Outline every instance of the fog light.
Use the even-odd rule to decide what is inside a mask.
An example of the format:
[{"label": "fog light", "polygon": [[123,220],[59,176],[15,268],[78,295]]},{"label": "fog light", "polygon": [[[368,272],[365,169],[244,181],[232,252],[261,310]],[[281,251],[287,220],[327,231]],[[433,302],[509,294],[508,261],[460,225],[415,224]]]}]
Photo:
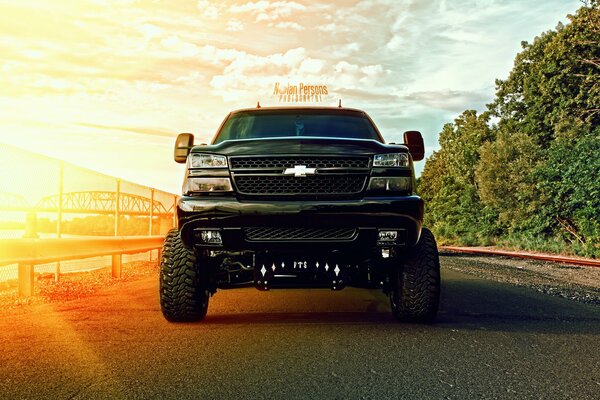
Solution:
[{"label": "fog light", "polygon": [[412,188],[412,177],[374,177],[370,178],[368,190],[374,192],[411,192]]},{"label": "fog light", "polygon": [[380,230],[378,234],[378,241],[383,242],[394,242],[396,241],[398,236],[398,232],[394,230]]},{"label": "fog light", "polygon": [[200,237],[201,241],[205,244],[220,245],[222,245],[222,238],[220,232],[217,230],[201,230],[200,233]]}]

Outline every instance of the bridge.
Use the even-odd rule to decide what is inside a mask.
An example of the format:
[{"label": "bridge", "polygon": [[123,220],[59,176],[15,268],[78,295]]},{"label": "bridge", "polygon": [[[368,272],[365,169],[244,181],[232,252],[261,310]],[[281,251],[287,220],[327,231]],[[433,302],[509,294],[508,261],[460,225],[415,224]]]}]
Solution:
[{"label": "bridge", "polygon": [[23,211],[56,212],[60,209],[63,213],[94,214],[114,214],[116,209],[122,215],[143,215],[168,216],[173,214],[174,202],[168,208],[160,201],[150,198],[132,194],[102,191],[80,191],[63,193],[61,202],[61,196],[57,194],[44,197],[34,206],[29,206],[23,196],[10,193],[0,193],[0,210],[7,211]]},{"label": "bridge", "polygon": [[25,211],[31,208],[28,204],[24,197],[20,195],[12,193],[0,192],[0,210],[15,211]]}]

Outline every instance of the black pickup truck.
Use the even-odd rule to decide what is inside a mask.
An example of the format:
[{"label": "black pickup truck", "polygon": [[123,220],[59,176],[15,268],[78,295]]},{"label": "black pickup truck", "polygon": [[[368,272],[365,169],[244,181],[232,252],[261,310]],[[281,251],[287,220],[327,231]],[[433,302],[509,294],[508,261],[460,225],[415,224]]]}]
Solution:
[{"label": "black pickup truck", "polygon": [[279,288],[325,288],[339,290],[345,287],[380,288],[389,295],[392,312],[401,321],[430,322],[437,313],[440,289],[439,260],[435,240],[431,232],[423,226],[423,201],[415,193],[413,162],[424,159],[424,148],[421,134],[416,131],[404,132],[404,144],[386,144],[375,125],[365,112],[356,109],[316,107],[249,108],[232,112],[225,119],[210,145],[194,145],[194,135],[186,133],[177,136],[174,153],[175,162],[187,163],[182,196],[178,203],[178,228],[169,232],[163,246],[160,270],[160,301],[163,314],[168,321],[199,321],[206,315],[209,299],[217,290],[253,286],[260,290]]}]

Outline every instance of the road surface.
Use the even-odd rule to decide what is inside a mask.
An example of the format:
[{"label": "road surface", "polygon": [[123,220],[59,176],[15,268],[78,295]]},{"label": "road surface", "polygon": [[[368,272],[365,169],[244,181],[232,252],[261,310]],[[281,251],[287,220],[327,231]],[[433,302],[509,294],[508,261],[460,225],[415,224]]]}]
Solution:
[{"label": "road surface", "polygon": [[158,304],[157,278],[150,277],[101,290],[97,295],[67,302],[36,305],[0,313],[0,398],[76,398],[271,399],[447,399],[600,399],[600,306],[551,296],[529,288],[477,278],[447,269],[456,257],[442,257],[442,304],[438,321],[433,325],[399,324],[392,319],[386,298],[380,292],[346,288],[338,293],[325,290],[296,290],[261,292],[251,289],[220,291],[212,299],[205,322],[193,324],[170,324],[161,317]]}]

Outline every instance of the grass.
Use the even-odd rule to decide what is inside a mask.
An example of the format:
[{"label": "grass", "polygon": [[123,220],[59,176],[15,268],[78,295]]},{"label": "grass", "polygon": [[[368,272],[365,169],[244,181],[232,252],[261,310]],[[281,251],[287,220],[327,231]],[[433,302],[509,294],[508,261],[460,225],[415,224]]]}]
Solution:
[{"label": "grass", "polygon": [[474,246],[495,246],[517,251],[521,250],[543,252],[563,255],[578,256],[597,259],[600,258],[600,244],[593,244],[583,245],[578,242],[568,242],[564,240],[556,238],[536,237],[521,235],[514,235],[502,237],[481,237],[471,234],[460,237],[458,236],[449,237],[442,234],[438,233],[436,239],[439,245]]},{"label": "grass", "polygon": [[561,239],[549,239],[537,237],[520,237],[511,236],[497,239],[496,245],[509,248],[513,248],[519,250],[527,250],[545,252],[565,255],[569,255],[593,258],[600,258],[600,247],[598,244],[594,245],[590,244],[584,245],[578,242],[568,242]]}]

